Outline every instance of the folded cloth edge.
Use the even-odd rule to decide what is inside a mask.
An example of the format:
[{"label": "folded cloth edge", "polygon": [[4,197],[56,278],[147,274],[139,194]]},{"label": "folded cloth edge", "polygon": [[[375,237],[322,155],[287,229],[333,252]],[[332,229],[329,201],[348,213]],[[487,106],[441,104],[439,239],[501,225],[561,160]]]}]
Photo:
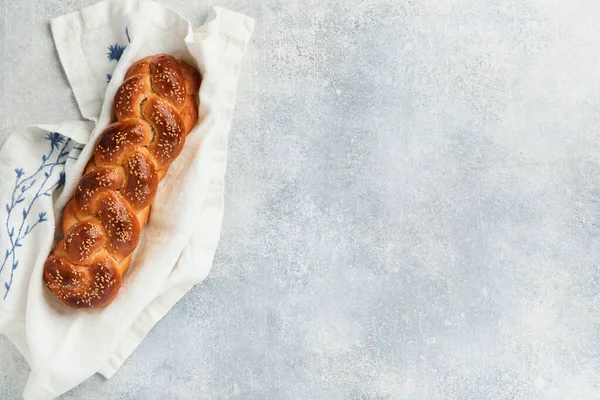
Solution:
[{"label": "folded cloth edge", "polygon": [[[85,83],[94,81],[91,71],[81,50],[80,44],[82,39],[81,18],[81,13],[78,11],[52,19],[51,24],[51,29],[58,55],[68,81],[73,91],[81,113],[84,118],[97,122],[103,102],[102,94],[97,92],[96,88],[85,84]],[[68,59],[66,55],[77,58],[76,63]],[[72,29],[63,29],[63,27],[72,27]],[[82,65],[86,68],[76,68]],[[93,6],[97,8],[97,4]]]}]

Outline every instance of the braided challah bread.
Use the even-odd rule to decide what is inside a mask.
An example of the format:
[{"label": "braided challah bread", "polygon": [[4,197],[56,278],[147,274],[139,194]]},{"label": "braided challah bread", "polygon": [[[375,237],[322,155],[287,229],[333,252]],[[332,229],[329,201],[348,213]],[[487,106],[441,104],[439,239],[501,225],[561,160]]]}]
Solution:
[{"label": "braided challah bread", "polygon": [[147,220],[160,181],[165,175],[170,164],[182,151],[186,136],[198,120],[196,97],[200,84],[200,76],[195,68],[167,54],[160,54],[142,59],[130,67],[114,98],[114,109],[117,121],[107,127],[100,136],[91,159],[87,165],[72,198],[67,204],[62,216],[62,240],[56,244],[44,265],[44,280],[47,286],[62,302],[74,308],[98,308],[106,306],[113,300],[121,286],[122,278],[131,263],[132,254],[138,244],[140,233]]}]

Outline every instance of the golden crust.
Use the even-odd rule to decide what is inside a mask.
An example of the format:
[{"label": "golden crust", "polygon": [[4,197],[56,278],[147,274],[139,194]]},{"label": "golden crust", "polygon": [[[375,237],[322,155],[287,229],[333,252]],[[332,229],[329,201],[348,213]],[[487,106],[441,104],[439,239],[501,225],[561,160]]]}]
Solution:
[{"label": "golden crust", "polygon": [[124,155],[134,147],[143,146],[150,144],[153,138],[153,134],[150,125],[139,117],[138,119],[130,119],[120,122],[114,123],[108,126],[101,136],[96,145],[94,153],[94,159],[95,165],[112,164],[121,164]]},{"label": "golden crust", "polygon": [[147,100],[143,109],[142,114],[153,128],[155,135],[154,139],[148,148],[156,161],[159,168],[170,164],[180,153],[185,143],[185,126],[178,111],[169,103],[155,95],[150,95]]},{"label": "golden crust", "polygon": [[200,75],[195,68],[165,53],[138,60],[129,70],[114,99],[116,122],[107,127],[98,140],[92,158],[88,164],[71,200],[67,203],[61,219],[63,238],[53,249],[44,266],[44,281],[53,294],[70,307],[79,309],[105,307],[114,299],[121,285],[122,278],[131,263],[132,254],[138,244],[141,230],[147,221],[159,181],[165,176],[170,164],[180,153],[185,143],[186,136],[198,120],[196,99],[201,81]]}]

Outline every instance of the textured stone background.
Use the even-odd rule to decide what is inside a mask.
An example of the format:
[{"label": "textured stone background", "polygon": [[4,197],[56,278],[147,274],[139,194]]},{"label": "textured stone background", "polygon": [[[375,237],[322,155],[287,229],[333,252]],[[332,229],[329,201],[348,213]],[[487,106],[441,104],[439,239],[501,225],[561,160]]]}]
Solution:
[{"label": "textured stone background", "polygon": [[[162,320],[112,380],[93,377],[61,399],[388,399],[470,399],[577,400],[600,399],[600,68],[600,2],[588,0],[400,0],[263,2],[224,0],[220,4],[256,18],[256,31],[245,62],[231,137],[225,221],[221,245],[210,277],[192,291]],[[52,17],[91,4],[95,0],[0,0],[0,124],[2,141],[18,126],[80,118],[51,41],[48,23]],[[4,336],[0,340],[0,399],[19,399],[29,367]],[[211,5],[202,1],[170,0],[170,5],[200,24]]]}]

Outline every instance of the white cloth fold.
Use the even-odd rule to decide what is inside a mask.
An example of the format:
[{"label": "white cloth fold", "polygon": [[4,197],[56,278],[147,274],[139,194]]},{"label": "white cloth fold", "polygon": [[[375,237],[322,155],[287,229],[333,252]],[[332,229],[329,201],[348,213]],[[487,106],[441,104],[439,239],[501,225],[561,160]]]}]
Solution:
[{"label": "white cloth fold", "polygon": [[[216,6],[202,27],[193,30],[189,21],[161,4],[145,0],[109,0],[52,20],[52,32],[59,55],[83,116],[90,120],[29,127],[10,136],[0,153],[0,260],[4,260],[0,274],[0,332],[5,333],[25,357],[32,370],[24,394],[25,399],[51,399],[67,391],[98,371],[109,379],[150,330],[191,287],[205,278],[211,267],[221,228],[227,143],[241,62],[253,28],[253,19]],[[146,226],[129,272],[115,301],[105,309],[83,312],[67,309],[47,291],[42,282],[43,264],[53,243],[56,222],[64,205],[72,194],[98,136],[111,121],[112,99],[129,66],[140,58],[160,52],[170,53],[197,66],[203,77],[200,93],[200,122],[188,136],[185,148],[160,185],[150,220]]]}]

